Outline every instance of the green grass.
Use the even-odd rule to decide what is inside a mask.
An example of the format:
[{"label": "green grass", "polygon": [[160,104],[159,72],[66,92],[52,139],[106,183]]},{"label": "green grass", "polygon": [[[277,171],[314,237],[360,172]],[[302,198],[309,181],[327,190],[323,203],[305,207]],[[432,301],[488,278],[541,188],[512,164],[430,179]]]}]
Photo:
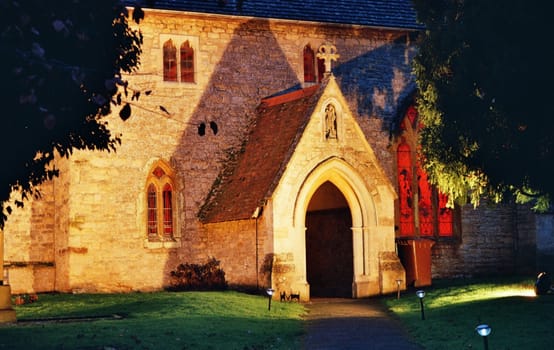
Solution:
[{"label": "green grass", "polygon": [[[249,295],[236,292],[161,292],[151,293],[77,295],[69,294],[40,294],[38,302],[16,307],[19,323],[0,326],[0,349],[198,349],[301,349],[304,308],[302,304],[273,302],[271,311],[267,311],[268,301],[266,297]],[[483,349],[483,341],[474,330],[478,324],[485,323],[492,327],[489,344],[491,350],[526,349],[549,349],[554,343],[554,295],[534,297],[532,279],[519,279],[486,281],[435,281],[433,286],[425,289],[425,320],[421,320],[420,305],[414,291],[405,292],[398,301],[394,296],[382,298],[390,310],[401,320],[415,340],[429,350]],[[99,319],[91,321],[50,322],[36,322],[37,319],[68,318],[109,316],[119,314],[121,319]]]},{"label": "green grass", "polygon": [[498,350],[519,349],[546,349],[554,347],[554,295],[534,296],[533,286],[534,280],[517,278],[511,280],[481,281],[436,281],[432,287],[424,288],[426,295],[424,299],[425,320],[421,320],[420,304],[414,291],[402,295],[400,299],[390,298],[385,299],[386,306],[400,319],[414,339],[429,350],[438,349],[483,349],[483,339],[474,331],[478,324],[488,324],[492,329],[488,342],[490,349]]},{"label": "green grass", "polygon": [[[303,329],[301,317],[305,311],[301,304],[273,302],[268,312],[268,298],[233,292],[161,292],[151,293],[77,295],[67,294],[40,294],[38,302],[16,307],[18,324],[0,326],[0,349],[208,349],[295,349],[300,346]],[[123,319],[100,319],[92,321],[66,322],[32,322],[32,320],[58,317],[109,316],[114,314],[121,315]]]}]

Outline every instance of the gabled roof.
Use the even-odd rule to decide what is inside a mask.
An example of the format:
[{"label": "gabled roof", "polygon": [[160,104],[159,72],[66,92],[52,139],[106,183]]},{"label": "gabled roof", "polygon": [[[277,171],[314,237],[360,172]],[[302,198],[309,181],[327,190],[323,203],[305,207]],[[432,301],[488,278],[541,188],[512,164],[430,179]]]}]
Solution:
[{"label": "gabled roof", "polygon": [[288,0],[284,1],[266,0],[162,0],[158,1],[152,0],[128,0],[124,3],[130,6],[139,5],[147,8],[227,15],[305,21],[369,26],[374,27],[413,29],[422,29],[421,25],[417,23],[415,10],[412,5],[412,0],[360,0],[340,1],[318,0]]},{"label": "gabled roof", "polygon": [[264,99],[258,109],[256,124],[249,135],[242,153],[238,155],[237,161],[229,163],[212,189],[210,196],[201,210],[199,216],[204,223],[211,223],[227,221],[250,219],[258,206],[262,206],[265,200],[270,197],[278,182],[296,146],[327,83]]}]

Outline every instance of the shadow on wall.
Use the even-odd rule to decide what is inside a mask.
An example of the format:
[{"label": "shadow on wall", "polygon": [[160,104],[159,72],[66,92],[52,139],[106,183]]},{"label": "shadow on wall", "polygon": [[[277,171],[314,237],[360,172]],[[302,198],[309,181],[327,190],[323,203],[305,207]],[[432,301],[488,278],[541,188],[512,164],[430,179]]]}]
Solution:
[{"label": "shadow on wall", "polygon": [[[249,20],[236,29],[197,106],[183,133],[179,144],[173,156],[174,164],[183,168],[179,172],[186,202],[182,236],[183,247],[168,259],[164,273],[164,284],[168,284],[169,274],[181,262],[202,262],[208,257],[214,257],[221,261],[221,265],[231,283],[234,271],[242,271],[241,266],[255,266],[256,241],[251,244],[252,254],[242,254],[238,257],[226,248],[225,242],[211,240],[207,230],[197,219],[198,211],[220,173],[223,163],[229,159],[230,154],[238,150],[254,120],[256,108],[263,97],[302,86],[271,30],[267,20]],[[363,119],[377,118],[383,133],[371,143],[374,149],[385,149],[388,135],[403,101],[412,97],[415,86],[410,63],[416,48],[407,44],[404,36],[335,66],[333,71],[353,112]],[[272,243],[265,245],[266,252],[258,251],[260,259],[273,251]],[[252,280],[256,282],[255,269],[251,269]],[[254,237],[253,232],[244,232],[245,237]],[[217,126],[217,134],[212,125],[213,121]],[[263,275],[262,280],[267,279],[268,275]],[[386,163],[390,159],[380,159]],[[264,231],[257,235],[265,235]]]},{"label": "shadow on wall", "polygon": [[[227,249],[225,243],[211,241],[206,228],[202,227],[198,219],[198,211],[212,187],[230,153],[239,149],[254,119],[256,110],[262,98],[300,83],[295,72],[270,29],[269,22],[265,20],[250,20],[240,25],[235,31],[210,79],[202,96],[182,135],[180,142],[173,156],[174,162],[182,169],[177,169],[183,187],[185,202],[185,222],[181,222],[183,244],[178,253],[168,259],[164,273],[164,284],[168,285],[170,272],[181,262],[203,262],[209,257],[214,257],[221,261],[221,266],[229,278],[233,277],[231,271],[240,271],[243,265],[256,266],[255,259],[256,242],[252,241],[252,254],[238,256]],[[252,269],[252,281],[256,282],[256,269]],[[254,231],[245,233],[246,237],[255,237]],[[217,125],[217,132],[214,132],[214,127],[211,121]],[[256,225],[249,225],[254,230]]]},{"label": "shadow on wall", "polygon": [[412,74],[411,62],[416,53],[416,46],[407,44],[407,38],[404,36],[392,42],[388,43],[338,65],[333,72],[342,91],[349,102],[352,111],[362,117],[376,117],[383,120],[383,131],[389,132],[392,125],[398,117],[403,115],[403,110],[406,100],[412,97],[416,88],[415,80]]},{"label": "shadow on wall", "polygon": [[25,204],[25,208],[19,209],[22,215],[13,215],[7,225],[10,229],[8,234],[5,238],[4,262],[9,274],[9,282],[12,287],[12,293],[54,292],[55,283],[54,279],[55,275],[55,234],[55,217],[52,213],[53,203],[53,184],[50,180],[41,186],[41,198],[28,200]]}]

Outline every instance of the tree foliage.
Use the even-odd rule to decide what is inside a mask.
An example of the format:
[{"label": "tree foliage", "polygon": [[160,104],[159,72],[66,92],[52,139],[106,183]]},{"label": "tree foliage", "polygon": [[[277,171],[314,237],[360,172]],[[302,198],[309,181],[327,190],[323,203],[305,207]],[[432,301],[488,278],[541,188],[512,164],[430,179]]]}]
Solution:
[{"label": "tree foliage", "polygon": [[[63,0],[51,1],[29,0],[0,0],[0,52],[2,56],[0,94],[2,121],[0,145],[4,153],[0,175],[0,230],[12,208],[7,204],[11,193],[18,193],[15,203],[20,207],[26,197],[40,195],[36,187],[44,181],[57,175],[57,170],[51,165],[56,153],[65,158],[74,150],[81,149],[114,151],[120,140],[119,135],[112,135],[103,117],[111,112],[112,105],[124,104],[120,91],[127,92],[127,84],[122,79],[122,73],[130,73],[138,67],[142,41],[141,33],[129,25],[127,9],[117,0]],[[143,15],[141,8],[133,10],[133,18],[137,24]],[[130,107],[126,107],[121,117],[125,119],[130,116]]]},{"label": "tree foliage", "polygon": [[554,101],[554,71],[551,66],[553,48],[550,44],[550,13],[539,2],[463,0],[414,0],[418,18],[427,28],[420,34],[420,49],[413,65],[419,89],[418,110],[425,126],[421,135],[422,154],[431,181],[438,185],[441,190],[462,202],[469,200],[476,205],[483,194],[498,200],[512,193],[521,198],[530,195],[541,200],[537,203],[546,204],[554,195],[554,118],[550,102]]}]

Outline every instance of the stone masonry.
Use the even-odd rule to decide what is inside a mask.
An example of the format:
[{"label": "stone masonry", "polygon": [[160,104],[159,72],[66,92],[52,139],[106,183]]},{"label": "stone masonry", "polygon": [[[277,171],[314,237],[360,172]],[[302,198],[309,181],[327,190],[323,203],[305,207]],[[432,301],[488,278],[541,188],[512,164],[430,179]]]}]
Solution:
[{"label": "stone masonry", "polygon": [[[10,216],[5,229],[5,265],[9,268],[12,293],[55,291],[66,292],[121,292],[158,290],[168,285],[170,271],[183,262],[202,263],[213,257],[219,260],[230,285],[265,288],[271,285],[310,293],[305,274],[304,221],[310,197],[322,181],[334,182],[349,203],[353,219],[354,272],[353,297],[394,292],[403,269],[396,259],[394,237],[396,187],[395,154],[391,145],[390,131],[401,105],[411,98],[415,89],[410,62],[417,48],[410,38],[413,30],[376,28],[364,26],[206,14],[163,10],[146,10],[145,20],[139,26],[145,38],[140,69],[128,77],[130,89],[153,92],[132,103],[132,117],[123,123],[116,110],[107,119],[114,135],[121,135],[122,143],[115,153],[75,152],[70,159],[57,159],[61,176],[42,186],[42,199],[29,201]],[[257,109],[264,98],[297,88],[308,87],[303,81],[303,48],[309,44],[315,49],[326,42],[334,44],[341,57],[333,64],[334,84],[318,103],[314,116],[282,172],[272,197],[267,200],[259,217],[215,223],[201,223],[199,213],[229,159],[240,154],[247,135],[254,128]],[[452,242],[437,242],[433,249],[433,274],[437,277],[463,276],[472,273],[511,273],[533,264],[535,223],[533,215],[521,208],[507,207],[499,209],[461,209],[460,235]],[[147,239],[147,213],[146,180],[153,167],[161,161],[175,171],[175,241],[154,244]],[[178,45],[187,40],[194,50],[195,83],[163,82],[162,44],[170,39]],[[320,117],[326,102],[332,101],[344,111],[348,124],[338,132],[343,144],[322,143]],[[272,132],[272,124],[261,126]],[[198,132],[203,124],[206,133]]]}]

